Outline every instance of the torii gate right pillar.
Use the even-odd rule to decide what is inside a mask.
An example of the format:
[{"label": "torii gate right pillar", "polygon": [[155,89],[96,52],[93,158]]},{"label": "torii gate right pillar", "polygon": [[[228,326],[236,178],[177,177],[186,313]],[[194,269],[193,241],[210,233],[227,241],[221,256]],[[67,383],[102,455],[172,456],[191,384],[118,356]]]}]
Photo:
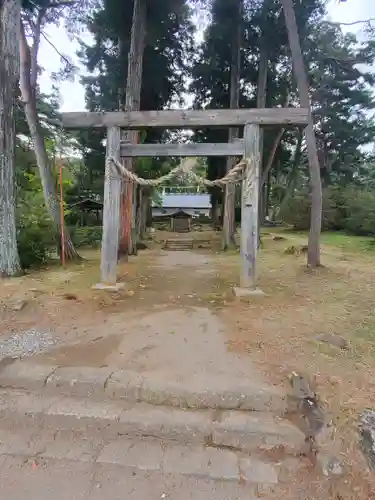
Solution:
[{"label": "torii gate right pillar", "polygon": [[260,165],[260,140],[259,125],[255,124],[246,124],[244,130],[244,158],[247,163],[244,178],[242,182],[241,223],[240,243],[241,263],[240,286],[233,289],[234,293],[237,297],[243,297],[257,295],[264,295],[262,291],[256,288],[257,276],[257,264],[258,242],[259,238],[258,231],[258,220]]}]

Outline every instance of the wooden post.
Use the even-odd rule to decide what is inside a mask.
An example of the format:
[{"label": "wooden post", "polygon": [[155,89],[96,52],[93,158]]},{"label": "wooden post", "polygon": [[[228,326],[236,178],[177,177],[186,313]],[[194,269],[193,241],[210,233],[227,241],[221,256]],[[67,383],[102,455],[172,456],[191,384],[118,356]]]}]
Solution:
[{"label": "wooden post", "polygon": [[[118,288],[122,285],[116,284],[116,270],[118,258],[120,219],[121,179],[115,171],[110,165],[106,164],[105,171],[104,199],[103,216],[103,230],[101,260],[101,284],[95,286],[95,288],[106,289]],[[106,153],[107,157],[111,156],[120,161],[120,151],[121,131],[119,127],[110,127],[107,132],[107,148]]]},{"label": "wooden post", "polygon": [[259,190],[260,164],[260,136],[259,125],[251,124],[246,124],[244,130],[244,157],[248,161],[242,186],[241,228],[241,265],[240,288],[235,288],[234,291],[237,296],[244,296],[256,294],[261,294],[263,293],[256,289],[256,271],[258,244],[258,212]]},{"label": "wooden post", "polygon": [[66,252],[65,245],[65,226],[64,211],[63,188],[63,178],[62,161],[60,161],[59,171],[60,193],[60,215],[61,237],[61,263],[64,268],[65,266],[66,257],[65,252]]}]

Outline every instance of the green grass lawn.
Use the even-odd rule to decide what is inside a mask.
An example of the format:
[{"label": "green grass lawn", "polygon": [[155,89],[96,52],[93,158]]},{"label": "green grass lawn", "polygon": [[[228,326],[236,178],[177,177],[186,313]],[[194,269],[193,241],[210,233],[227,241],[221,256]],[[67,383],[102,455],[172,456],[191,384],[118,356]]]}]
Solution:
[{"label": "green grass lawn", "polygon": [[321,240],[323,244],[328,245],[339,247],[343,250],[352,251],[366,251],[375,252],[375,238],[371,237],[348,235],[344,233],[338,232],[323,232],[322,235]]},{"label": "green grass lawn", "polygon": [[[343,251],[352,252],[375,252],[375,237],[371,236],[359,236],[349,235],[342,232],[324,231],[321,236],[321,242],[323,245],[332,246],[339,248]],[[282,228],[262,228],[262,233],[273,233],[281,234],[287,238],[296,239],[302,239],[306,240],[308,237],[308,232],[300,231],[291,231],[290,229]]]}]

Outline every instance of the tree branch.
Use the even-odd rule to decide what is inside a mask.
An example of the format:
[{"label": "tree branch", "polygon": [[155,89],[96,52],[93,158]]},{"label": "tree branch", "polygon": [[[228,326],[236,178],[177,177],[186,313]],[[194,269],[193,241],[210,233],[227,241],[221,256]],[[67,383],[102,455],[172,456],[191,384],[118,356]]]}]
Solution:
[{"label": "tree branch", "polygon": [[30,74],[31,67],[31,63],[30,48],[27,41],[24,25],[21,19],[20,26],[20,48],[19,46],[20,53],[20,86],[22,97],[23,103],[31,102],[33,89],[31,85]]},{"label": "tree branch", "polygon": [[339,22],[327,21],[323,21],[324,24],[328,24],[333,26],[337,25],[346,26],[351,26],[359,24],[365,24],[370,23],[375,21],[375,18],[370,18],[363,20],[359,20],[351,22]]},{"label": "tree branch", "polygon": [[261,187],[264,187],[263,186],[266,181],[268,177],[268,174],[272,166],[275,154],[281,140],[283,134],[285,130],[285,128],[280,128],[282,129],[279,129],[278,133],[275,137],[272,147],[267,159],[267,162],[263,170],[261,180]]},{"label": "tree branch", "polygon": [[[73,6],[80,2],[78,1],[80,0],[60,0],[62,1],[51,2],[43,7],[43,9],[53,8],[57,8],[67,6]],[[35,8],[39,10],[39,5],[30,0],[30,4],[32,4]]]},{"label": "tree branch", "polygon": [[53,43],[48,37],[45,33],[41,32],[41,35],[49,44],[56,52],[65,63],[70,66],[73,66],[71,61],[69,61],[69,59],[61,53]]},{"label": "tree branch", "polygon": [[32,45],[30,48],[30,83],[33,89],[36,90],[38,71],[38,66],[37,61],[40,43],[41,31],[42,23],[47,10],[43,8],[38,11],[36,22],[31,21],[30,23],[32,31]]}]

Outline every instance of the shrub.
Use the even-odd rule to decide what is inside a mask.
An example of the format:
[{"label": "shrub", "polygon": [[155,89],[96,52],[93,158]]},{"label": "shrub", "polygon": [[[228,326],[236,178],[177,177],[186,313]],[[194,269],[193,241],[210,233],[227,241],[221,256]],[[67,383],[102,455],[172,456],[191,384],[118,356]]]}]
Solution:
[{"label": "shrub", "polygon": [[83,227],[77,227],[69,228],[71,233],[72,239],[74,244],[77,248],[82,247],[88,246],[94,248],[100,247],[102,236],[102,226],[85,226]]},{"label": "shrub", "polygon": [[[297,193],[284,204],[280,214],[282,220],[291,225],[297,230],[303,231],[304,230],[308,230],[310,226],[311,199],[310,194],[307,190]],[[332,229],[337,223],[337,218],[338,216],[336,208],[328,191],[324,191],[323,196],[322,229],[325,230]]]},{"label": "shrub", "polygon": [[310,198],[308,192],[298,192],[286,202],[284,202],[280,214],[281,219],[288,224],[292,225],[294,229],[299,230],[305,230],[309,228],[310,210]]},{"label": "shrub", "polygon": [[[352,187],[343,188],[339,187],[331,187],[323,190],[322,230],[343,230],[351,233],[355,235],[375,235],[375,192]],[[311,202],[309,194],[306,190],[295,194],[288,202],[284,204],[281,215],[283,220],[291,225],[297,230],[308,230],[310,222],[310,210]]]},{"label": "shrub", "polygon": [[52,249],[56,247],[56,233],[53,225],[45,209],[43,196],[41,192],[26,191],[22,193],[22,197],[18,198],[17,209],[17,239],[21,265],[24,269],[32,266],[44,264],[48,261]]},{"label": "shrub", "polygon": [[375,235],[375,193],[371,191],[361,191],[357,190],[352,196],[348,197],[346,201],[347,205],[347,212],[345,220],[345,228],[347,231],[357,235]]}]

